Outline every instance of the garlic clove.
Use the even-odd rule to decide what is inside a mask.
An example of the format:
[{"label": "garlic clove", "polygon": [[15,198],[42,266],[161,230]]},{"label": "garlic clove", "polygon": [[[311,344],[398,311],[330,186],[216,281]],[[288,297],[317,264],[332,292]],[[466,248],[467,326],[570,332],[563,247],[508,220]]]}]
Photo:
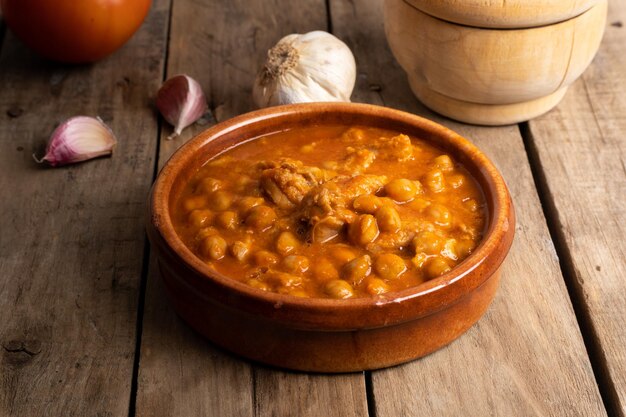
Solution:
[{"label": "garlic clove", "polygon": [[177,75],[169,79],[162,85],[157,94],[156,105],[160,112],[167,122],[174,126],[174,132],[167,139],[171,139],[179,135],[187,127],[199,119],[207,110],[206,99],[199,83],[189,76],[183,74]]},{"label": "garlic clove", "polygon": [[267,60],[257,76],[253,90],[253,100],[258,107],[265,107],[269,106],[302,102],[337,101],[349,102],[356,80],[356,64],[352,53],[347,45],[333,35],[323,31],[314,31],[304,34],[292,34],[284,37],[272,48],[268,52]]},{"label": "garlic clove", "polygon": [[50,138],[47,146],[45,156],[38,160],[33,153],[33,158],[39,163],[46,161],[52,166],[58,166],[87,160],[98,157],[112,154],[117,141],[111,129],[98,118],[83,116],[77,116],[67,120],[61,124],[55,129]]}]

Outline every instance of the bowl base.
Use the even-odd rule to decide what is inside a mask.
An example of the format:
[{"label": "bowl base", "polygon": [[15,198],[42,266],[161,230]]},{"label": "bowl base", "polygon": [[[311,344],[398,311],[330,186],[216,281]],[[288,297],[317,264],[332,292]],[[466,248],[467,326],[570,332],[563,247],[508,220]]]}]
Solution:
[{"label": "bowl base", "polygon": [[483,316],[494,297],[500,280],[500,267],[479,287],[453,304],[428,316],[391,326],[369,329],[354,329],[343,331],[324,331],[297,329],[280,325],[225,306],[219,306],[212,300],[201,296],[197,291],[183,283],[182,277],[160,261],[159,266],[168,298],[178,315],[199,333],[221,348],[257,362],[282,368],[301,371],[331,373],[355,372],[389,367],[420,358],[441,348],[458,338],[470,328]]},{"label": "bowl base", "polygon": [[486,104],[463,101],[441,94],[432,90],[426,85],[409,77],[409,81],[412,91],[423,104],[435,112],[455,120],[472,124],[494,126],[514,124],[532,119],[547,112],[556,106],[564,96],[568,87],[563,87],[548,95],[528,101],[508,104]]}]

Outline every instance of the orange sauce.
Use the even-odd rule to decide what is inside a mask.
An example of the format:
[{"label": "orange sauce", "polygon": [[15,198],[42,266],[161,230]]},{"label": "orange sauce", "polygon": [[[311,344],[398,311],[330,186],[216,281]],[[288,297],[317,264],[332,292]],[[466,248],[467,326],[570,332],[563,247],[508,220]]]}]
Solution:
[{"label": "orange sauce", "polygon": [[396,132],[367,127],[319,126],[280,132],[241,144],[208,161],[191,179],[172,209],[174,226],[181,239],[195,254],[218,272],[259,289],[303,297],[349,298],[370,296],[411,287],[447,272],[470,254],[480,242],[486,221],[485,200],[476,182],[462,166],[448,155],[425,141]]}]

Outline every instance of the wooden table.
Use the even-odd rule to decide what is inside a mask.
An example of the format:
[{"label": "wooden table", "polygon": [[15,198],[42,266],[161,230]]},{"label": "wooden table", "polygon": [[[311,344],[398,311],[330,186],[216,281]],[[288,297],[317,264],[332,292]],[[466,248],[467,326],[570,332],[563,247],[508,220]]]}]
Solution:
[{"label": "wooden table", "polygon": [[[405,77],[385,43],[380,0],[253,1],[249,0],[155,0],[148,18],[131,42],[110,57],[94,65],[72,66],[49,63],[29,52],[7,31],[0,50],[0,416],[507,416],[626,416],[626,165],[626,0],[611,0],[605,36],[596,60],[553,112],[527,123],[493,129],[459,124],[427,111],[411,94]],[[147,194],[157,171],[176,148],[205,127],[252,109],[251,84],[267,49],[286,33],[330,30],[349,44],[357,58],[358,78],[353,100],[398,108],[436,120],[476,142],[500,168],[510,187],[518,215],[516,240],[505,264],[500,291],[485,317],[458,341],[424,359],[385,370],[341,375],[321,375],[286,372],[254,364],[221,351],[191,331],[168,306],[143,228]],[[114,156],[55,170],[34,164],[31,153],[41,151],[56,123],[76,114],[99,115],[118,134],[119,144]],[[165,141],[171,130],[154,112],[154,95],[164,78],[184,72],[199,80],[207,96],[211,112],[177,139]]]}]

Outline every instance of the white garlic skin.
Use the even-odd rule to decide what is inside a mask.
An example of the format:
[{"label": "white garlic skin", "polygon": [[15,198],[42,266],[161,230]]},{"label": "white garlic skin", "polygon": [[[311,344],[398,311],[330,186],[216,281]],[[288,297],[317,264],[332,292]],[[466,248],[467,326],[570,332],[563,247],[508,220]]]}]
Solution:
[{"label": "white garlic skin", "polygon": [[117,144],[117,141],[112,131],[101,119],[85,116],[77,116],[67,120],[61,124],[55,129],[50,138],[46,150],[46,154],[43,158],[38,159],[33,155],[34,159],[39,163],[46,161],[52,166],[59,166],[83,161],[102,156],[110,155]]},{"label": "white garlic skin", "polygon": [[256,105],[260,108],[277,105],[306,102],[349,102],[356,81],[356,64],[353,54],[346,44],[334,36],[324,31],[314,31],[304,34],[293,34],[283,37],[268,53],[268,59],[256,78],[253,90],[253,98]]}]

